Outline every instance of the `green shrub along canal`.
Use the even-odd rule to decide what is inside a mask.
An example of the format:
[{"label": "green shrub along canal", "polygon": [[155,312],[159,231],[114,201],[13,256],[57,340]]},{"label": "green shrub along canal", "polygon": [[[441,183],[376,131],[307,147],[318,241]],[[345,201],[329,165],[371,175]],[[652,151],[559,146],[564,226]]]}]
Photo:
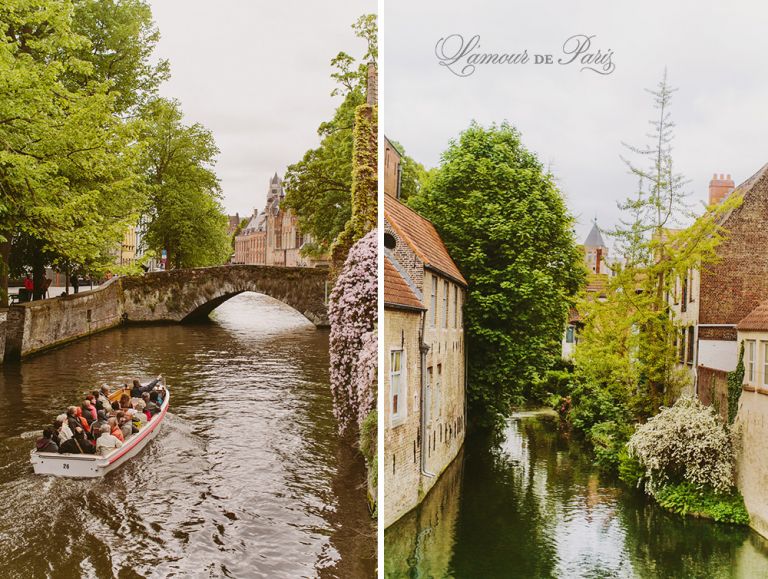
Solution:
[{"label": "green shrub along canal", "polygon": [[638,491],[600,473],[592,464],[587,448],[568,433],[561,430],[557,416],[544,412],[518,413],[509,420],[500,441],[493,442],[476,437],[467,439],[463,453],[451,466],[421,505],[385,531],[385,577],[482,579],[505,578],[700,578],[768,578],[768,542],[749,529],[668,513]]},{"label": "green shrub along canal", "polygon": [[[371,577],[375,572],[375,527],[368,512],[364,491],[365,475],[362,458],[338,438],[328,380],[328,331],[318,330],[298,313],[268,297],[245,293],[221,305],[206,324],[120,327],[27,359],[21,364],[0,366],[0,501],[7,515],[0,522],[0,577],[102,578],[174,577]],[[159,435],[140,455],[102,479],[82,480],[34,476],[29,455],[42,426],[89,389],[104,382],[114,385],[135,376],[147,379],[161,372],[172,389],[171,408]]]}]

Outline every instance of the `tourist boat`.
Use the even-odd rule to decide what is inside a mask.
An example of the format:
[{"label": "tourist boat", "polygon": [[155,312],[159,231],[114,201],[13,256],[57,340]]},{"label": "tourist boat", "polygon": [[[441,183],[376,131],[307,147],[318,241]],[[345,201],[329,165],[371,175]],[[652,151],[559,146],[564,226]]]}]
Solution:
[{"label": "tourist boat", "polygon": [[[138,454],[159,432],[161,424],[167,413],[170,401],[170,393],[168,387],[164,386],[165,391],[160,412],[151,418],[141,430],[127,439],[121,447],[115,449],[106,455],[78,454],[63,454],[32,451],[31,458],[35,474],[43,474],[77,478],[91,478],[100,477],[117,468]],[[122,389],[110,395],[110,401],[119,400],[120,396],[125,393],[130,394],[130,389]]]}]

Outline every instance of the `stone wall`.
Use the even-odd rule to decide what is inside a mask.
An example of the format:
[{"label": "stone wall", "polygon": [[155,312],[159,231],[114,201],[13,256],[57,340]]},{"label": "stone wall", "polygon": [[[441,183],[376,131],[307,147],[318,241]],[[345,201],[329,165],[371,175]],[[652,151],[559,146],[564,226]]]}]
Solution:
[{"label": "stone wall", "polygon": [[745,389],[742,393],[739,406],[739,410],[735,424],[741,441],[737,445],[737,481],[750,517],[750,526],[768,539],[768,454],[766,454],[766,441],[768,441],[768,391],[749,391]]},{"label": "stone wall", "polygon": [[[384,489],[384,526],[388,526],[417,505],[420,500],[421,421],[420,410],[421,369],[418,336],[419,337],[421,314],[417,312],[386,308],[384,319],[384,383],[381,389],[384,397]],[[395,423],[392,418],[391,405],[390,354],[392,349],[404,350],[404,384],[401,402],[405,411],[405,417]]]},{"label": "stone wall", "polygon": [[326,298],[331,289],[326,287],[328,270],[315,268],[262,266],[256,265],[231,265],[226,266],[157,272],[123,279],[125,320],[130,322],[183,321],[207,317],[211,311],[233,296],[246,291],[252,291],[268,295],[296,309],[316,325],[322,327],[328,326]]},{"label": "stone wall", "polygon": [[[462,448],[465,434],[465,364],[464,337],[460,312],[458,318],[459,323],[454,324],[454,308],[450,307],[447,328],[442,322],[442,314],[438,316],[439,323],[432,327],[429,322],[431,312],[426,312],[424,340],[429,349],[422,368],[419,350],[420,314],[389,308],[385,309],[384,370],[384,484],[385,488],[384,527],[389,526],[419,504]],[[406,354],[406,418],[395,422],[391,418],[390,368],[390,351],[402,348]],[[438,276],[438,309],[442,308],[445,278]],[[425,375],[425,400],[421,401],[422,387],[422,370]],[[424,282],[430,285],[433,272],[426,272]],[[449,282],[450,296],[453,301],[455,284]],[[457,293],[463,302],[463,288]],[[428,474],[422,474],[422,461]],[[426,416],[422,418],[422,409],[426,409]],[[425,425],[422,433],[422,421]]]},{"label": "stone wall", "polygon": [[11,306],[8,311],[4,360],[17,360],[25,356],[119,325],[122,321],[122,294],[119,278],[101,287],[88,292]]},{"label": "stone wall", "polygon": [[239,293],[250,291],[266,294],[291,306],[320,328],[328,325],[326,297],[330,290],[327,286],[327,270],[312,268],[287,268],[263,266],[223,266],[152,273],[133,277],[115,278],[96,290],[12,306],[7,311],[7,322],[0,317],[0,337],[5,332],[5,339],[1,340],[5,351],[0,360],[10,361],[128,322],[179,322],[205,317],[220,304]]}]

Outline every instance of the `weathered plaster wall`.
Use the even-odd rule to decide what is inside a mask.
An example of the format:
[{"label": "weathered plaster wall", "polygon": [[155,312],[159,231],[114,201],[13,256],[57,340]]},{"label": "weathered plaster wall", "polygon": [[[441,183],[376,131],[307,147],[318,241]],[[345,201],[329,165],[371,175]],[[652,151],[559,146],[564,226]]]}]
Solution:
[{"label": "weathered plaster wall", "polygon": [[290,268],[263,266],[223,266],[153,273],[140,276],[117,278],[93,291],[13,306],[7,312],[7,322],[0,321],[0,336],[5,352],[0,349],[0,360],[10,361],[128,322],[178,322],[207,316],[213,309],[231,297],[245,291],[252,291],[269,295],[296,309],[317,326],[324,327],[328,325],[326,301],[327,291],[327,270],[308,268]]},{"label": "weathered plaster wall", "polygon": [[740,432],[740,444],[737,444],[737,476],[738,486],[744,498],[745,504],[750,516],[750,526],[768,539],[768,456],[765,451],[768,434],[768,392],[761,390],[750,391],[745,389],[742,393],[736,423],[737,427]]}]

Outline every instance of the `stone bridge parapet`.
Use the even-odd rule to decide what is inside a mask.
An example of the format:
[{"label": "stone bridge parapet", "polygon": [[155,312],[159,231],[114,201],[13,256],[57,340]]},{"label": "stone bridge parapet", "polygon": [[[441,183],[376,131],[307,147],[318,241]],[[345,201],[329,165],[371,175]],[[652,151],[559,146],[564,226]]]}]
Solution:
[{"label": "stone bridge parapet", "polygon": [[148,273],[143,275],[115,278],[92,291],[12,306],[7,311],[7,320],[0,320],[0,329],[5,325],[4,358],[0,346],[0,360],[10,361],[125,323],[182,322],[204,319],[218,306],[235,295],[249,291],[266,294],[294,308],[318,327],[328,327],[326,300],[329,293],[327,269],[247,265],[231,265],[204,268],[184,269]]}]

